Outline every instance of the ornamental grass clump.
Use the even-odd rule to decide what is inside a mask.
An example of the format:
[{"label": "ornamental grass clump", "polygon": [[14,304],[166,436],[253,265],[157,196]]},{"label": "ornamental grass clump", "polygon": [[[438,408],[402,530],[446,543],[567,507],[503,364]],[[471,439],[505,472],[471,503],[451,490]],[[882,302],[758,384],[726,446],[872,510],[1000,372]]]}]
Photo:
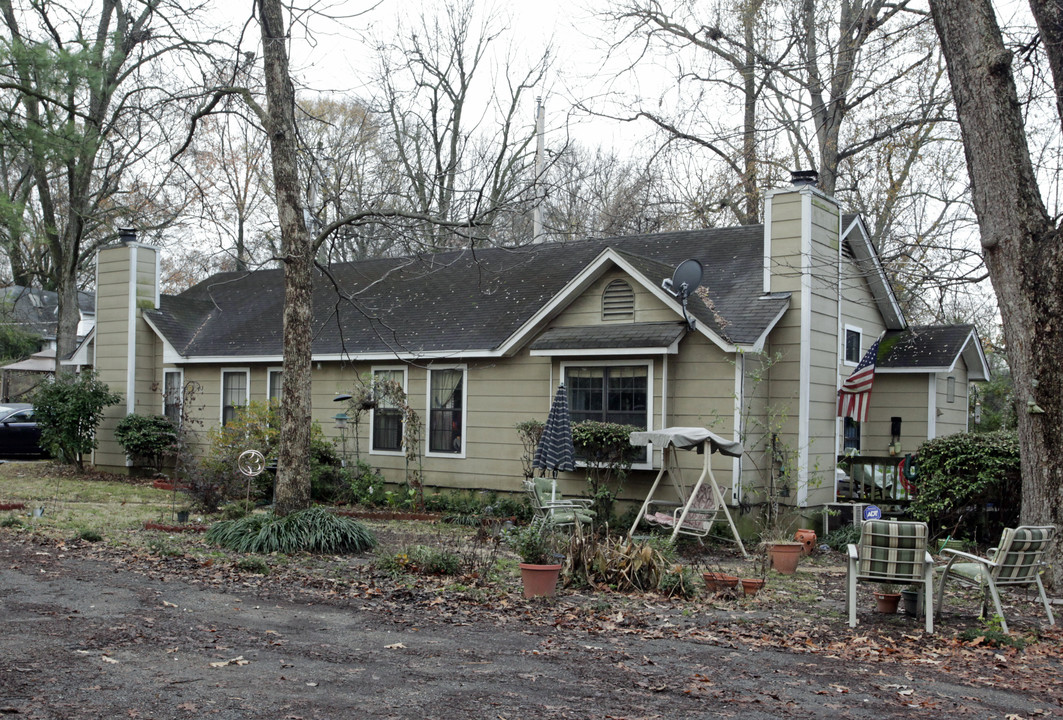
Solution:
[{"label": "ornamental grass clump", "polygon": [[263,553],[279,552],[284,553],[308,552],[329,554],[360,553],[376,547],[376,539],[364,525],[348,517],[339,516],[324,508],[310,508],[281,517],[268,512],[215,523],[208,531],[206,537],[208,541],[238,552]]}]

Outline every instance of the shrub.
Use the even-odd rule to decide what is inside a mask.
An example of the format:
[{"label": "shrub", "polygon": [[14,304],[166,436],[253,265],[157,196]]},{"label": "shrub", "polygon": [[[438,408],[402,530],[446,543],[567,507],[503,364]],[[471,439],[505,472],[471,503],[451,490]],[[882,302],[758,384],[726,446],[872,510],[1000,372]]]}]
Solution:
[{"label": "shrub", "polygon": [[629,441],[630,433],[639,430],[634,426],[594,421],[583,421],[573,425],[573,443],[577,455],[587,462],[587,480],[591,496],[594,502],[592,507],[600,521],[611,519],[614,503],[633,462],[642,450],[631,445]]},{"label": "shrub", "polygon": [[157,471],[161,468],[162,461],[165,456],[174,452],[177,440],[177,429],[169,418],[156,415],[146,416],[133,413],[126,416],[119,421],[114,432],[115,439],[123,448],[131,462],[141,458]]},{"label": "shrub", "polygon": [[961,433],[938,438],[924,443],[918,450],[918,473],[915,483],[917,491],[911,507],[913,516],[928,523],[937,530],[946,529],[953,535],[973,534],[984,520],[982,511],[990,501],[1000,510],[993,526],[984,528],[990,537],[997,535],[1002,527],[1014,524],[1021,504],[1021,482],[1018,438],[1014,431],[999,431],[991,433]]},{"label": "shrub", "polygon": [[290,553],[306,551],[331,554],[364,552],[376,546],[376,539],[362,524],[350,518],[338,516],[324,508],[315,507],[278,517],[271,512],[256,514],[233,520],[224,520],[214,524],[205,535],[208,541],[238,552],[269,553],[273,552]]},{"label": "shrub", "polygon": [[[237,410],[233,418],[226,425],[212,427],[208,432],[208,450],[202,461],[202,483],[214,487],[222,499],[232,497],[247,485],[247,478],[239,474],[237,463],[240,454],[249,449],[255,449],[262,453],[268,464],[276,461],[279,439],[279,420],[276,403],[254,401]],[[331,444],[325,437],[319,424],[315,422],[311,428],[311,463],[338,465],[339,461]],[[268,472],[263,472],[251,481],[251,496],[256,499],[269,498],[272,491],[273,475]]]},{"label": "shrub", "polygon": [[461,558],[455,553],[444,550],[423,545],[414,545],[392,555],[383,557],[379,560],[377,565],[379,569],[386,572],[434,575],[445,575],[449,576],[458,574],[461,567]]},{"label": "shrub", "polygon": [[659,591],[668,597],[690,599],[696,596],[699,590],[699,583],[701,579],[689,566],[676,565],[662,574],[659,585]]},{"label": "shrub", "polygon": [[34,395],[35,417],[41,431],[41,445],[62,462],[75,464],[83,471],[83,455],[96,448],[95,432],[102,418],[103,408],[121,402],[122,396],[111,392],[106,384],[99,381],[95,373],[91,371],[83,371],[75,376],[64,373],[40,385]]},{"label": "shrub", "polygon": [[668,564],[660,552],[649,542],[629,540],[622,538],[600,537],[593,534],[585,534],[577,527],[571,538],[564,572],[566,585],[575,584],[593,587],[606,586],[621,592],[646,591],[658,589]]}]

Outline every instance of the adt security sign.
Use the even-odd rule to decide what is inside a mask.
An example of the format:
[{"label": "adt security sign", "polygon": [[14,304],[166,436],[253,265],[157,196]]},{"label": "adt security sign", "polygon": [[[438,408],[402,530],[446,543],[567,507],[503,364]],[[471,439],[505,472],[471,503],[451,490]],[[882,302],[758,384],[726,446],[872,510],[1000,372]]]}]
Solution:
[{"label": "adt security sign", "polygon": [[866,506],[863,511],[863,521],[876,520],[880,520],[882,517],[882,512],[880,508],[873,505]]}]

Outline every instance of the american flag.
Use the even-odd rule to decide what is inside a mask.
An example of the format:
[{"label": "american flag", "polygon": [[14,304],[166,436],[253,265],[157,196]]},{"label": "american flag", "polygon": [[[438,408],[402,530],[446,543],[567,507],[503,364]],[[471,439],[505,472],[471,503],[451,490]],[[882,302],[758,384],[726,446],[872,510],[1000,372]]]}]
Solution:
[{"label": "american flag", "polygon": [[850,417],[859,422],[866,422],[868,413],[869,402],[875,371],[877,355],[880,341],[876,340],[850,375],[843,381],[838,397],[838,417]]}]

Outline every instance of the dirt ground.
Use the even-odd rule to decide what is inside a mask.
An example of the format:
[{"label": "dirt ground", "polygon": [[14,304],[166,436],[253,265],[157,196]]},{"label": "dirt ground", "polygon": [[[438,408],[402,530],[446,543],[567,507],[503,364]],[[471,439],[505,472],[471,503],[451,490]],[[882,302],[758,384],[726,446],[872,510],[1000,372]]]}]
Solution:
[{"label": "dirt ground", "polygon": [[[1060,631],[1035,629],[1043,619],[1029,598],[1019,597],[1007,613],[1017,633],[1035,640],[1022,651],[989,646],[985,640],[959,638],[958,631],[975,626],[976,601],[953,600],[935,636],[927,638],[917,617],[875,615],[869,593],[861,599],[860,626],[851,630],[844,621],[844,570],[837,557],[807,562],[793,579],[774,576],[758,598],[675,601],[660,597],[566,590],[556,599],[524,601],[516,584],[494,594],[430,579],[394,579],[375,574],[365,559],[321,558],[317,570],[295,569],[272,557],[269,575],[242,572],[230,559],[134,551],[120,544],[62,541],[0,528],[0,714],[30,718],[420,718],[670,718],[683,717],[810,718],[968,717],[1010,719],[1063,716]],[[390,525],[374,527],[386,543]]]}]

